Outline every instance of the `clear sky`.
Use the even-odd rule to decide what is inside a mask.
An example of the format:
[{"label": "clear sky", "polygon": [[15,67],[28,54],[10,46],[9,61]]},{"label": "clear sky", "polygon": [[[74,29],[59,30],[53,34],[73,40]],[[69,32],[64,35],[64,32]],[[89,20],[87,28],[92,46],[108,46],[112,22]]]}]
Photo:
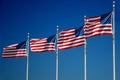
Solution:
[{"label": "clear sky", "polygon": [[[59,29],[61,30],[74,27],[78,27],[84,24],[84,20],[83,18],[85,15],[88,16],[100,15],[108,12],[112,10],[112,0],[0,0],[0,54],[1,57],[3,47],[16,43],[23,41],[27,39],[27,33],[30,32],[30,38],[41,38],[50,36],[56,33],[56,26],[59,25]],[[100,37],[95,37],[87,39],[87,80],[112,80],[112,47],[112,36],[98,36]],[[70,49],[61,51],[59,51],[59,80],[83,80],[84,78],[84,54],[83,56],[84,49],[81,45],[80,47]],[[55,80],[55,62],[56,58],[54,52],[34,53],[30,52],[29,69],[29,80]],[[26,72],[26,58],[11,58],[7,59],[7,58],[4,59],[0,57],[0,80],[25,80]],[[120,15],[120,4],[119,0],[116,0],[116,27],[115,25],[116,31],[116,76],[117,80],[120,80],[120,35],[119,37],[120,31],[120,21],[119,23]]]}]

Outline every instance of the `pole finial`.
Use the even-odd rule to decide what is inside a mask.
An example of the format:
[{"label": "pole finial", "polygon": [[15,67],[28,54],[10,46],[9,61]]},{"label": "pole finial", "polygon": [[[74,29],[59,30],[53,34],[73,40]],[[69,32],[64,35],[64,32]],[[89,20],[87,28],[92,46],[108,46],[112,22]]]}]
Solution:
[{"label": "pole finial", "polygon": [[84,19],[86,19],[86,16],[84,16]]},{"label": "pole finial", "polygon": [[58,28],[59,28],[58,24],[57,27]]},{"label": "pole finial", "polygon": [[86,16],[84,16],[84,20],[86,23]]},{"label": "pole finial", "polygon": [[113,9],[115,6],[115,1],[113,1]]},{"label": "pole finial", "polygon": [[59,30],[59,26],[57,24],[56,28],[57,26],[57,30]]},{"label": "pole finial", "polygon": [[28,38],[30,34],[28,31],[27,35],[28,33]]}]

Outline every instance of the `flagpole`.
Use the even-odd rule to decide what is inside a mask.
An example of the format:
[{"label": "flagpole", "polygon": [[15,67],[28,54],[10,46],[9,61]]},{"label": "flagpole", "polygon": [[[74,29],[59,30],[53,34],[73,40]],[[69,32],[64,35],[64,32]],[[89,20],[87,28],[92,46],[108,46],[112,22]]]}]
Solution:
[{"label": "flagpole", "polygon": [[116,80],[116,57],[115,44],[115,1],[113,1],[113,14],[112,12],[113,16],[113,21],[112,19],[113,23],[112,25],[113,27],[113,80]]},{"label": "flagpole", "polygon": [[86,70],[87,72],[86,65],[86,41],[85,39],[84,51],[84,80],[87,80],[87,73]]},{"label": "flagpole", "polygon": [[58,41],[58,36],[59,26],[57,26],[57,30],[56,39],[57,37],[56,44],[57,44],[56,47],[56,80],[58,80],[58,43],[57,45]]},{"label": "flagpole", "polygon": [[26,72],[26,80],[28,80],[28,74],[29,62],[29,34],[28,32],[28,36],[27,39],[28,37],[27,42],[27,52],[28,56],[27,54],[27,59]]},{"label": "flagpole", "polygon": [[[87,80],[87,74],[86,61],[86,56],[87,56],[86,52],[86,48],[87,42],[86,44],[86,39],[85,39],[84,52],[84,80]],[[84,21],[86,22],[85,18],[87,17],[85,15],[84,17]]]}]

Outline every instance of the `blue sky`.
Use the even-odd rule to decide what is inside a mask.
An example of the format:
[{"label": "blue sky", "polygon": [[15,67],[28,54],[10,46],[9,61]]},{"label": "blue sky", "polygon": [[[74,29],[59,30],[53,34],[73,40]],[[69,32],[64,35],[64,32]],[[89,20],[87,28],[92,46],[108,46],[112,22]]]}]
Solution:
[{"label": "blue sky", "polygon": [[[0,3],[0,28],[1,26],[0,33],[0,56],[1,56],[3,48],[4,47],[14,43],[17,43],[23,41],[27,39],[27,35],[28,31],[30,34],[30,38],[41,38],[50,36],[56,33],[56,26],[59,25],[59,29],[61,30],[69,28],[82,26],[84,23],[84,16],[91,16],[103,14],[112,10],[112,0],[69,0],[71,1],[65,0],[1,0]],[[97,37],[94,37],[87,39],[87,80],[112,80],[112,36],[101,36]],[[84,54],[83,56],[84,49],[81,45],[80,47],[70,49],[61,51],[59,51],[59,80],[83,80],[84,78],[84,64],[83,66]],[[54,52],[36,53],[34,53],[30,52],[29,69],[29,80],[55,80],[55,61],[56,57]],[[6,59],[0,58],[0,80],[25,80],[26,72],[26,58],[12,58]],[[116,31],[116,76],[116,80],[120,80],[120,53],[119,49],[120,41],[119,43],[120,38],[119,33],[120,35],[120,30],[119,25],[120,27],[120,23],[119,21],[120,17],[119,13],[120,13],[119,7],[120,3],[119,0],[116,0],[116,27],[115,25]]]}]

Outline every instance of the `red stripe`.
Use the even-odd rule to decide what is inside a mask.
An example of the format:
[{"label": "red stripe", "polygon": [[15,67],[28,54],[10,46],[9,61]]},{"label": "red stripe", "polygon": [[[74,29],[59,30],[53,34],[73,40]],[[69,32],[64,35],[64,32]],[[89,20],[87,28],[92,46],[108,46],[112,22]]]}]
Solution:
[{"label": "red stripe", "polygon": [[88,28],[93,26],[100,25],[100,22],[91,22],[89,23],[85,23],[84,28]]},{"label": "red stripe", "polygon": [[100,16],[89,16],[91,17],[87,17],[84,19],[88,20],[94,18],[100,18]]},{"label": "red stripe", "polygon": [[54,46],[54,44],[50,44],[46,43],[47,44],[33,44],[29,46],[32,47],[39,47],[50,46]]},{"label": "red stripe", "polygon": [[62,30],[59,34],[71,33],[75,31],[75,29],[73,28],[70,29]]},{"label": "red stripe", "polygon": [[13,48],[17,46],[19,44],[14,44],[4,47],[7,48],[12,48],[13,46]]},{"label": "red stripe", "polygon": [[75,41],[75,38],[71,38],[71,39],[62,40],[58,40],[58,44],[61,44],[65,42],[70,42]]},{"label": "red stripe", "polygon": [[40,49],[51,48],[56,48],[53,46],[46,46],[44,47],[31,47],[31,49]]},{"label": "red stripe", "polygon": [[61,35],[60,33],[59,38],[64,37],[73,36],[75,34],[73,33],[70,34],[66,33],[68,34],[63,34]]},{"label": "red stripe", "polygon": [[30,42],[30,44],[44,44],[48,41],[37,41],[35,42]]},{"label": "red stripe", "polygon": [[42,41],[47,40],[47,38],[41,38],[37,39],[31,39],[30,42]]},{"label": "red stripe", "polygon": [[111,31],[111,29],[103,30],[105,29],[101,30],[97,30],[93,32],[87,33],[85,33],[85,35],[89,35],[97,32],[100,33],[101,32],[102,34],[102,32],[105,33],[107,32],[105,31]]},{"label": "red stripe", "polygon": [[19,56],[14,55],[12,56],[2,56],[2,58],[18,58],[23,57],[27,57],[27,55]]},{"label": "red stripe", "polygon": [[59,39],[60,39],[63,38],[61,39],[66,38],[75,37],[75,35],[69,35],[67,36],[60,36]]},{"label": "red stripe", "polygon": [[104,26],[100,25],[101,26],[91,26],[88,28],[84,28],[85,32],[89,31],[93,31],[95,29],[104,28],[102,29],[107,28],[111,28],[109,29],[113,28],[110,26],[106,26],[108,25]]},{"label": "red stripe", "polygon": [[58,39],[59,41],[66,40],[70,39],[75,38],[75,35],[72,36],[64,37]]},{"label": "red stripe", "polygon": [[55,50],[40,50],[36,49],[38,50],[30,50],[33,52],[55,52]]},{"label": "red stripe", "polygon": [[85,45],[85,38],[83,37],[76,37],[75,39],[69,42],[64,42],[59,44],[58,47],[60,50],[63,50],[76,47]]},{"label": "red stripe", "polygon": [[66,42],[66,44],[64,43],[58,45],[58,47],[70,46],[71,44],[71,46],[79,43],[85,42],[85,40],[81,40],[81,41],[74,42],[76,41],[72,42],[68,42],[70,43]]},{"label": "red stripe", "polygon": [[37,52],[48,51],[55,51],[55,49],[53,48],[47,48],[41,49],[38,48],[30,50],[33,52]]},{"label": "red stripe", "polygon": [[97,20],[90,20],[87,22],[100,22],[100,19],[95,19]]},{"label": "red stripe", "polygon": [[80,44],[82,45],[74,46],[70,46],[65,48],[61,48],[59,47],[60,50],[64,50],[77,47],[86,45],[84,44]]},{"label": "red stripe", "polygon": [[[103,35],[110,35],[111,37],[112,33],[100,33],[101,34],[89,35],[89,37],[94,37],[94,36],[103,36]],[[85,37],[88,38],[88,37]],[[87,36],[87,35],[86,35]]]},{"label": "red stripe", "polygon": [[58,46],[59,45],[67,43],[65,44],[69,43],[68,44],[72,42],[74,43],[77,42],[85,41],[85,38],[84,37],[80,37],[80,38],[77,37],[69,41],[66,41],[58,42]]}]

